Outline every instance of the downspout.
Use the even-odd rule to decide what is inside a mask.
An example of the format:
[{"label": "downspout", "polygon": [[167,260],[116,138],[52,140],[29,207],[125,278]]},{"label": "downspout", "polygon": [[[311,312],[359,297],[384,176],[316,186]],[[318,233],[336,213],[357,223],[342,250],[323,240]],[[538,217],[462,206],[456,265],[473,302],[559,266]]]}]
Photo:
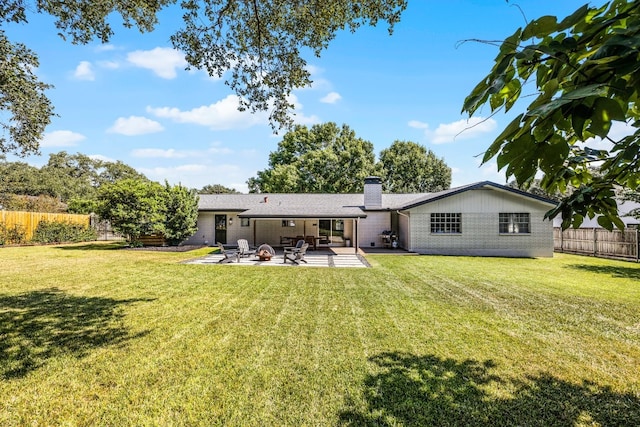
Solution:
[{"label": "downspout", "polygon": [[408,214],[403,213],[399,210],[395,210],[398,215],[403,216],[407,218],[407,231],[406,235],[407,239],[407,248],[404,248],[408,251],[412,251],[411,245],[411,241],[410,226],[411,226],[410,219],[410,215]]}]

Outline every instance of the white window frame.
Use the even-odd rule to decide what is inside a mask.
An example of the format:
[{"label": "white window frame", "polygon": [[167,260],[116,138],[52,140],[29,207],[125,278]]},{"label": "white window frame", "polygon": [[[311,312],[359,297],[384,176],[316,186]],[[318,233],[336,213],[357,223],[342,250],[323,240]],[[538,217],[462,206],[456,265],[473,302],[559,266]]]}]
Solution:
[{"label": "white window frame", "polygon": [[430,230],[431,234],[462,234],[462,213],[430,213]]},{"label": "white window frame", "polygon": [[499,233],[508,235],[519,234],[531,234],[531,217],[530,213],[522,212],[506,212],[504,213],[499,213]]}]

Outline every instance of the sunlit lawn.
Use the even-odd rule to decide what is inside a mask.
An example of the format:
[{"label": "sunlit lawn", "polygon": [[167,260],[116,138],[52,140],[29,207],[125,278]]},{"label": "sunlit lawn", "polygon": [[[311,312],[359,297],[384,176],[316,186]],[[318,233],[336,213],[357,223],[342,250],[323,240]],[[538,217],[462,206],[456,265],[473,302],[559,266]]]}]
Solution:
[{"label": "sunlit lawn", "polygon": [[185,265],[179,261],[204,255],[207,249],[184,253],[126,251],[105,244],[64,247],[0,248],[0,425],[281,425],[640,425],[640,266],[636,264],[557,254],[553,259],[516,259],[377,255],[368,257],[373,269],[243,267],[235,265]]}]

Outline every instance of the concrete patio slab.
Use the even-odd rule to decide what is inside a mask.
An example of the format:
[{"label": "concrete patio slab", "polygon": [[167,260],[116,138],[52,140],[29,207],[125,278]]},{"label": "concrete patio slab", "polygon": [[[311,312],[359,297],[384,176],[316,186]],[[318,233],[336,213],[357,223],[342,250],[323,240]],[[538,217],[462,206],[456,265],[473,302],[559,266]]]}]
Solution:
[{"label": "concrete patio slab", "polygon": [[349,254],[345,253],[338,254],[331,252],[323,252],[321,253],[307,253],[305,257],[306,263],[294,264],[288,261],[285,264],[283,254],[278,254],[269,261],[260,261],[257,257],[253,256],[242,258],[237,263],[236,261],[218,264],[225,257],[221,254],[212,254],[196,259],[183,262],[187,264],[222,265],[249,266],[311,267],[327,267],[350,268],[365,268],[370,266],[364,257],[358,254],[352,253]]}]

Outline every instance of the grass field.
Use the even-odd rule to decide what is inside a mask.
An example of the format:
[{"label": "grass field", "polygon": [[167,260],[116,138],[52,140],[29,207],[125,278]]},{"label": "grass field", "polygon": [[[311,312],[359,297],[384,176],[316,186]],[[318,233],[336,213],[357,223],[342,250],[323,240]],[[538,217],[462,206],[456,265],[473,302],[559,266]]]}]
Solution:
[{"label": "grass field", "polygon": [[169,253],[119,250],[114,245],[0,248],[0,425],[240,425],[244,426],[289,425],[546,425],[640,425],[640,265],[585,257],[557,255],[552,259],[517,259],[379,255],[367,257],[373,269],[286,268],[186,265],[179,262],[208,252]]}]

